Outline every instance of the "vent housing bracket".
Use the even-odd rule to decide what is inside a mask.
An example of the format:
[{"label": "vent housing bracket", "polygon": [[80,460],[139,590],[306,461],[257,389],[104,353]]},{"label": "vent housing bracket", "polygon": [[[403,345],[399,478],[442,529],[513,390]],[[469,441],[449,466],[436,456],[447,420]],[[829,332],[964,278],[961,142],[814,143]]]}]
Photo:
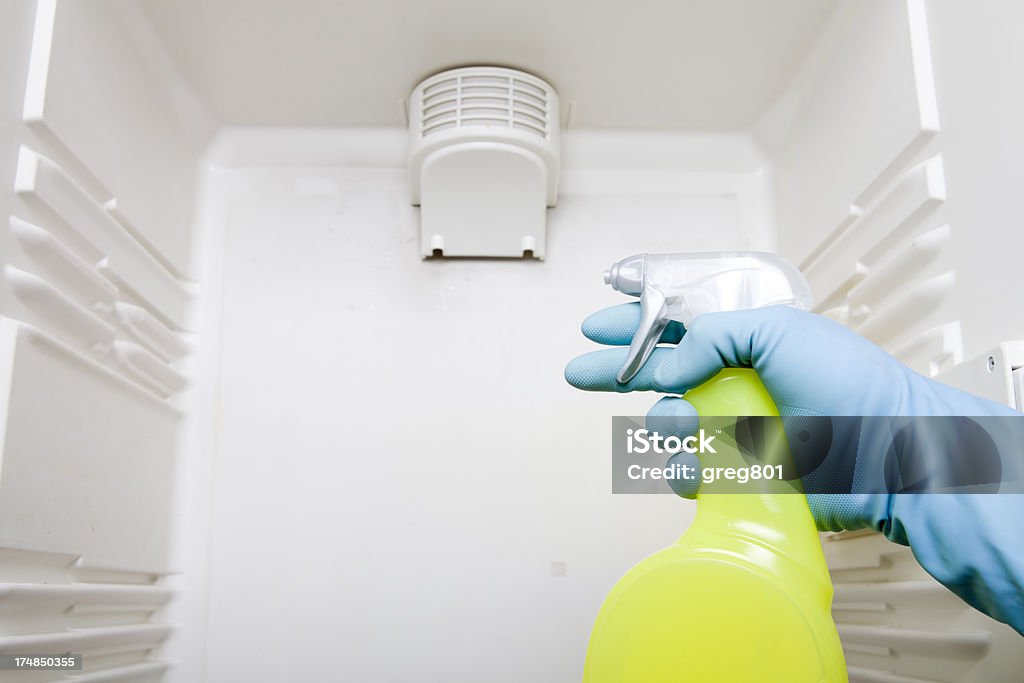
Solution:
[{"label": "vent housing bracket", "polygon": [[546,242],[546,208],[556,205],[560,162],[558,95],[550,85],[536,76],[510,68],[481,66],[454,69],[435,74],[419,84],[410,96],[410,140],[409,173],[412,203],[421,207],[421,256],[528,257],[544,259]]}]

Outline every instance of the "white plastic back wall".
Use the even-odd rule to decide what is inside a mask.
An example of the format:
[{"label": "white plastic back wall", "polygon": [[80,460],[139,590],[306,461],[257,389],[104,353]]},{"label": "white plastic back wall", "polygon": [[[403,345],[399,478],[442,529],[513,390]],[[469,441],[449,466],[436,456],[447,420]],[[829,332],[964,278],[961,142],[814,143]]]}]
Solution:
[{"label": "white plastic back wall", "polygon": [[[402,168],[225,168],[211,194],[225,220],[220,446],[215,477],[207,673],[209,681],[315,680],[323,670],[314,653],[332,652],[331,676],[340,680],[563,681],[579,679],[591,621],[607,589],[634,561],[675,540],[690,519],[692,504],[669,497],[612,497],[604,460],[606,415],[644,413],[652,399],[645,395],[581,395],[561,378],[566,358],[594,347],[578,333],[587,313],[622,300],[601,283],[607,263],[639,250],[689,248],[763,247],[763,225],[742,223],[745,216],[764,215],[759,156],[744,136],[604,135],[566,136],[566,143],[589,167],[566,170],[562,198],[553,212],[546,262],[419,258],[416,217]],[[715,159],[720,173],[703,173],[706,152]],[[632,160],[614,162],[613,151],[633,150]],[[324,130],[318,148],[331,147],[333,135]],[[287,132],[269,133],[269,145]]]}]

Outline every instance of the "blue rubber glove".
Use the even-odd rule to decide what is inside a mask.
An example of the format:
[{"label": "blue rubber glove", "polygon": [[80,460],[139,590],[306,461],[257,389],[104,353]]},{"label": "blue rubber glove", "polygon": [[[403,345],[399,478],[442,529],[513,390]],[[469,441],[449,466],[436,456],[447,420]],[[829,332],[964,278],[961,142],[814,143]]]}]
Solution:
[{"label": "blue rubber glove", "polygon": [[[688,331],[676,322],[667,327],[661,340],[676,347],[658,347],[640,373],[624,386],[615,379],[640,318],[638,302],[607,308],[585,319],[582,328],[584,335],[597,342],[618,347],[589,353],[573,359],[565,369],[566,380],[575,387],[596,391],[657,391],[676,395],[658,400],[647,419],[692,424],[697,411],[679,395],[706,382],[724,367],[754,367],[783,416],[1022,416],[1005,406],[957,390],[914,373],[877,346],[827,318],[788,307],[773,307],[736,312],[705,314],[694,320]],[[895,542],[908,545],[924,569],[972,606],[1024,634],[1024,541],[1019,520],[1024,519],[1024,494],[810,494],[807,499],[819,530],[826,531],[876,529]],[[882,467],[883,454],[850,452],[848,457],[860,467]],[[877,442],[869,438],[852,441],[853,449]],[[858,472],[859,477],[875,475],[871,472]]]}]

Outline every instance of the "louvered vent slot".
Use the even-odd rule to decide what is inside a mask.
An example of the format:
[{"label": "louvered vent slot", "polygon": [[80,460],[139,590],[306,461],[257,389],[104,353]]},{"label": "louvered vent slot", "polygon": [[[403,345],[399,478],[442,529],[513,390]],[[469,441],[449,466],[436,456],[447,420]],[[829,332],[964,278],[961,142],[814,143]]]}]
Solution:
[{"label": "louvered vent slot", "polygon": [[421,135],[425,137],[442,131],[473,126],[502,127],[523,131],[547,139],[549,135],[548,110],[548,93],[540,86],[512,76],[475,74],[445,78],[424,88],[421,127]]},{"label": "louvered vent slot", "polygon": [[518,79],[514,79],[513,102],[513,124],[515,128],[537,133],[546,137],[548,132],[547,101],[547,93],[542,89],[531,83]]},{"label": "louvered vent slot", "polygon": [[425,88],[423,92],[423,108],[422,135],[457,127],[458,101],[459,78],[446,78]]}]

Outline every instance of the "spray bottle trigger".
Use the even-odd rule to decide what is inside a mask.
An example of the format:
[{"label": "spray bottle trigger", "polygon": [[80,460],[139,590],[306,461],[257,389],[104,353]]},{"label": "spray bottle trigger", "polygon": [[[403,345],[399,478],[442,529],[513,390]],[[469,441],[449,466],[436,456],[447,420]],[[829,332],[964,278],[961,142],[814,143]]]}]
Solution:
[{"label": "spray bottle trigger", "polygon": [[633,379],[651,355],[669,321],[666,299],[663,293],[653,288],[646,288],[641,299],[641,319],[631,342],[626,360],[616,378],[619,383],[626,383]]}]

